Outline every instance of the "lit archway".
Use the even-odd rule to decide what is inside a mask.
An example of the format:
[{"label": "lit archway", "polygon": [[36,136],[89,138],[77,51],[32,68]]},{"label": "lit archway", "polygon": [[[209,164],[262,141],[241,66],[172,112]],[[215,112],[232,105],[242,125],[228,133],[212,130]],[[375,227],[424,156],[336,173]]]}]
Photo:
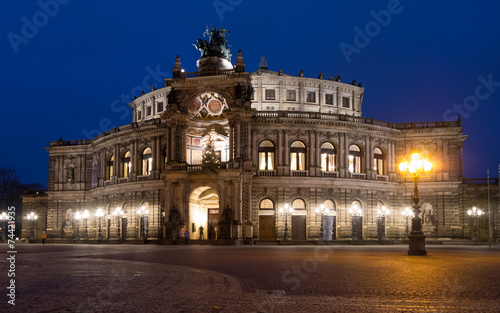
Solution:
[{"label": "lit archway", "polygon": [[189,200],[189,217],[188,221],[189,232],[191,233],[190,238],[195,239],[201,239],[201,228],[203,231],[203,239],[215,239],[215,229],[222,213],[219,208],[219,197],[217,191],[208,186],[204,186],[196,188],[192,191]]}]

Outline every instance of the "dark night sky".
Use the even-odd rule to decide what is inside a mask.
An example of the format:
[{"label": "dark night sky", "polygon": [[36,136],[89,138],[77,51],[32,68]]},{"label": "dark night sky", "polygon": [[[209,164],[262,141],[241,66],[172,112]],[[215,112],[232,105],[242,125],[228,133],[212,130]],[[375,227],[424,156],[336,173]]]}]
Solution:
[{"label": "dark night sky", "polygon": [[[192,45],[203,33],[207,25],[231,29],[229,40],[234,54],[241,48],[249,72],[257,70],[261,54],[265,54],[270,69],[296,76],[302,68],[306,76],[316,77],[323,71],[326,78],[340,74],[344,82],[359,81],[366,87],[363,104],[363,116],[391,122],[418,122],[457,119],[452,107],[461,105],[463,132],[469,136],[464,145],[464,171],[467,178],[485,177],[488,168],[492,177],[497,177],[500,160],[500,61],[500,1],[419,1],[401,0],[397,6],[393,1],[270,1],[235,0],[183,1],[98,1],[42,0],[50,12],[50,17],[36,1],[5,0],[1,16],[1,32],[0,49],[2,110],[0,167],[14,167],[23,182],[47,184],[48,154],[43,148],[62,136],[64,140],[84,139],[98,128],[105,130],[131,122],[131,114],[121,97],[123,93],[126,102],[143,89],[148,91],[153,83],[161,87],[160,78],[170,77],[176,54],[180,55],[183,68],[188,72],[195,71],[199,53]],[[355,40],[356,28],[369,33],[368,41]],[[347,59],[341,48],[342,43],[357,49]],[[382,25],[373,15],[381,11]],[[482,81],[492,81],[486,88]],[[37,26],[29,28],[34,19]]]}]

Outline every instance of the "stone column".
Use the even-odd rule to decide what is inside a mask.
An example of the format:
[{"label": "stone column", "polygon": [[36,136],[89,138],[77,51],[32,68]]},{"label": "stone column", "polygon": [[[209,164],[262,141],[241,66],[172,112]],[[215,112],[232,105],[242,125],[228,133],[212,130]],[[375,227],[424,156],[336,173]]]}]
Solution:
[{"label": "stone column", "polygon": [[234,128],[231,123],[229,127],[229,156],[228,156],[231,161],[234,159]]}]

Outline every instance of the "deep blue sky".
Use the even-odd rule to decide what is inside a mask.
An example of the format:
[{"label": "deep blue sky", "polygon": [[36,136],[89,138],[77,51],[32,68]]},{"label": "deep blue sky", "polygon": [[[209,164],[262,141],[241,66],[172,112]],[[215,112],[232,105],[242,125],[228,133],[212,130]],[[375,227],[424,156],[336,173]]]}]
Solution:
[{"label": "deep blue sky", "polygon": [[[1,15],[0,64],[2,116],[0,167],[14,167],[23,182],[47,184],[48,154],[43,148],[62,136],[64,140],[83,139],[86,133],[101,126],[105,130],[132,122],[121,100],[121,94],[140,94],[142,81],[154,68],[170,76],[176,54],[180,55],[183,68],[194,72],[199,53],[192,45],[203,33],[206,25],[228,28],[231,32],[229,38],[234,54],[241,48],[249,72],[256,71],[261,54],[265,54],[270,69],[297,76],[302,68],[306,76],[316,77],[323,71],[326,78],[340,74],[343,81],[350,82],[355,79],[365,87],[363,116],[391,122],[412,122],[437,121],[456,117],[455,113],[445,114],[452,106],[466,104],[465,114],[462,118],[463,132],[469,136],[464,145],[464,170],[467,178],[485,177],[488,167],[492,177],[497,177],[500,160],[500,33],[500,1],[417,1],[401,0],[398,6],[391,7],[392,1],[268,1],[234,0],[198,1],[93,1],[59,0],[58,11],[46,20],[42,7],[35,1],[6,0]],[[356,27],[372,33],[368,43],[358,43],[359,50],[351,54],[349,63],[341,48],[342,43],[355,46]],[[389,5],[392,10],[389,23],[382,27],[371,13],[387,10]],[[479,100],[475,90],[482,84],[480,77],[497,83],[487,88],[479,87]],[[25,23],[37,20],[36,35]],[[214,5],[226,6],[225,11],[215,9]],[[42,0],[41,3],[52,3],[57,0]],[[153,78],[146,82],[150,85],[155,82]]]}]

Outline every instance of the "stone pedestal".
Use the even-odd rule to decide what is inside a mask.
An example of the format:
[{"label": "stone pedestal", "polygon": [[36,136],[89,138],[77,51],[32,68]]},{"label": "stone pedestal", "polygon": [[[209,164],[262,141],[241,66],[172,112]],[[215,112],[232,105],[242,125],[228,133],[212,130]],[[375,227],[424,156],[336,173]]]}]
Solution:
[{"label": "stone pedestal", "polygon": [[241,232],[242,226],[240,221],[235,220],[233,221],[232,232],[232,238],[234,239],[238,239],[242,238]]},{"label": "stone pedestal", "polygon": [[425,240],[426,236],[422,234],[423,235],[410,235],[408,236],[409,240],[409,246],[408,255],[417,255],[421,256],[423,255],[427,255],[425,248]]},{"label": "stone pedestal", "polygon": [[179,231],[184,225],[184,223],[182,222],[177,222],[175,223],[165,223],[165,238],[173,242],[179,241]]},{"label": "stone pedestal", "polygon": [[248,239],[252,239],[253,237],[253,227],[251,222],[247,222],[249,223],[246,223],[242,226],[243,234],[244,237],[242,238]]},{"label": "stone pedestal", "polygon": [[233,224],[232,222],[220,221],[218,224],[219,230],[219,234],[218,238],[223,239],[232,239],[233,229]]}]

